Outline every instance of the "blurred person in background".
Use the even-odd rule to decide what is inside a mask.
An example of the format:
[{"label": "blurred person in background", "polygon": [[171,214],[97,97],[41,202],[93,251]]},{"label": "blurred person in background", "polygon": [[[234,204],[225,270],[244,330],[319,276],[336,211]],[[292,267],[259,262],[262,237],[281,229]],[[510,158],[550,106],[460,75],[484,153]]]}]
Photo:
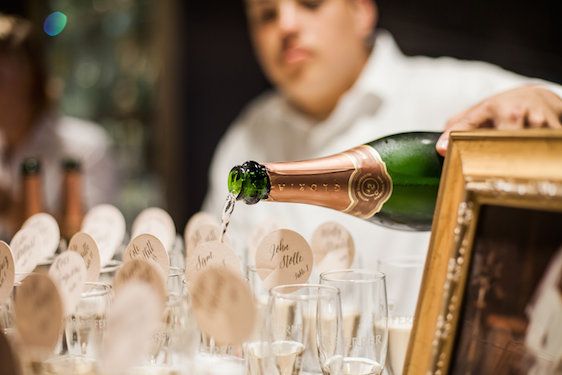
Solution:
[{"label": "blurred person in background", "polygon": [[62,181],[61,162],[66,157],[74,158],[81,162],[83,177],[83,198],[86,207],[105,202],[112,203],[116,197],[116,167],[111,157],[111,143],[107,134],[99,125],[79,119],[64,116],[57,112],[56,104],[48,91],[49,78],[41,39],[31,22],[21,18],[0,14],[0,230],[3,238],[9,238],[20,224],[18,218],[21,207],[21,190],[20,165],[26,157],[37,157],[41,161],[43,198],[46,211],[55,215],[63,202],[59,202]]},{"label": "blurred person in background", "polygon": [[[203,209],[219,216],[227,193],[226,179],[230,168],[247,160],[266,161],[287,161],[326,156],[393,133],[424,130],[443,131],[472,129],[482,127],[505,129],[550,127],[561,128],[562,101],[559,86],[531,80],[486,63],[462,61],[450,58],[406,57],[401,52],[390,34],[382,29],[374,32],[378,17],[376,5],[372,0],[246,0],[246,7],[250,34],[259,63],[275,89],[255,99],[231,126],[216,149],[210,173],[210,187]],[[313,230],[324,221],[333,220],[343,224],[351,231],[364,267],[375,268],[376,260],[386,255],[415,254],[425,258],[430,233],[402,232],[379,227],[342,213],[312,206],[289,204],[260,203],[254,206],[237,205],[229,230],[237,246],[244,246],[249,233],[260,223],[267,219],[274,219],[282,226],[294,229],[310,239]],[[446,132],[438,144],[438,151],[443,154],[447,146]]]}]

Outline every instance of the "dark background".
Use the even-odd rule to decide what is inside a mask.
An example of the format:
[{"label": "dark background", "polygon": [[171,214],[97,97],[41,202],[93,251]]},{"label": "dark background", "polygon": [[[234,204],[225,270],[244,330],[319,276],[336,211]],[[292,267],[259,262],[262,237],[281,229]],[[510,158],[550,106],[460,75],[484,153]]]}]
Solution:
[{"label": "dark background", "polygon": [[[158,4],[173,4],[174,10],[169,16],[170,24],[175,29],[172,55],[162,56],[171,60],[170,68],[162,74],[166,95],[161,95],[159,109],[172,113],[166,115],[167,121],[156,122],[153,132],[158,140],[148,154],[153,160],[148,160],[154,168],[159,168],[168,209],[181,231],[190,215],[199,210],[207,188],[207,171],[216,144],[228,126],[247,102],[269,86],[255,61],[247,34],[243,0],[223,1],[169,0]],[[451,56],[458,58],[487,61],[524,75],[562,83],[562,30],[561,26],[562,0],[537,0],[530,2],[519,2],[512,0],[379,0],[378,4],[380,13],[379,25],[392,33],[401,49],[408,55]],[[44,0],[0,0],[0,10],[26,15],[30,9],[46,8]],[[136,4],[141,0],[129,0]]]},{"label": "dark background", "polygon": [[[246,32],[242,0],[220,2],[208,1],[190,1],[182,5],[185,19],[181,24],[186,48],[183,55],[184,75],[180,81],[181,115],[184,133],[181,138],[184,143],[178,158],[182,161],[177,170],[184,179],[177,181],[179,191],[174,195],[175,202],[182,202],[171,209],[178,218],[187,218],[199,208],[207,187],[207,170],[216,144],[230,123],[249,100],[268,87],[255,62]],[[408,55],[451,56],[463,59],[487,61],[524,75],[543,78],[558,83],[562,82],[562,0],[519,2],[511,0],[461,1],[439,0],[379,0],[378,4],[380,13],[379,26],[391,31],[401,49]]]}]

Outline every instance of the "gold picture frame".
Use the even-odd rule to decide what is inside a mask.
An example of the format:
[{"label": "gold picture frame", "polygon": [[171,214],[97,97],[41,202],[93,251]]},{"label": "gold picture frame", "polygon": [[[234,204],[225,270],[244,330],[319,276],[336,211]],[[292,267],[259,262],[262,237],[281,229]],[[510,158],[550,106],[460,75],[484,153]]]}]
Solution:
[{"label": "gold picture frame", "polygon": [[562,218],[562,130],[536,129],[538,130],[506,131],[484,130],[452,133],[448,153],[445,161],[434,219],[428,255],[407,356],[404,374],[411,375],[442,374],[454,373],[456,361],[454,351],[459,330],[459,317],[464,313],[463,298],[471,289],[466,287],[469,276],[473,246],[479,239],[476,235],[482,207],[501,207],[555,213]]}]

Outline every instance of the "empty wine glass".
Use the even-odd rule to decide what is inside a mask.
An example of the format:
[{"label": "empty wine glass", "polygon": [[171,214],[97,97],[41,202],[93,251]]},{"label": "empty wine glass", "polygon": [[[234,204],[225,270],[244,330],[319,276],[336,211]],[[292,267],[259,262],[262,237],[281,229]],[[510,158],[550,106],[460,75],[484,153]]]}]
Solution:
[{"label": "empty wine glass", "polygon": [[320,277],[320,284],[339,288],[341,295],[341,325],[334,324],[334,309],[330,306],[326,306],[320,301],[318,307],[317,321],[318,333],[318,350],[323,373],[327,375],[380,375],[384,367],[387,351],[388,329],[388,311],[387,307],[385,277],[383,273],[358,270],[343,270],[322,273]]}]

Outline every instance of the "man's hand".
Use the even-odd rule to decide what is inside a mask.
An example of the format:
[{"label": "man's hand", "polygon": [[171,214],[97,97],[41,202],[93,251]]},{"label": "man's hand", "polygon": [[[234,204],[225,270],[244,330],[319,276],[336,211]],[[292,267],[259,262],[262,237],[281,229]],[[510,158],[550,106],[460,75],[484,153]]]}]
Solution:
[{"label": "man's hand", "polygon": [[562,99],[552,92],[544,88],[536,86],[525,86],[497,94],[454,116],[447,122],[445,131],[437,143],[437,151],[444,156],[448,145],[449,134],[451,131],[466,130],[481,128],[511,129],[534,128],[562,128],[561,122],[562,118]]}]

